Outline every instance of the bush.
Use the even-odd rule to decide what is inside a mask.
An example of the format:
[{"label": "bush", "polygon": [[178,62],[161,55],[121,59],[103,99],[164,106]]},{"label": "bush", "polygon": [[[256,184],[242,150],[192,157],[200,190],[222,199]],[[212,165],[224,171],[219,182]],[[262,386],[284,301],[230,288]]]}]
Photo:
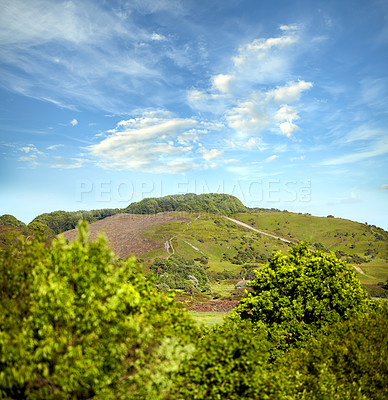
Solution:
[{"label": "bush", "polygon": [[247,295],[233,311],[235,318],[248,319],[255,323],[263,322],[269,326],[274,339],[286,346],[307,339],[326,324],[331,324],[350,317],[356,313],[363,310],[365,306],[366,294],[359,281],[353,268],[331,254],[326,254],[321,251],[309,251],[309,243],[302,243],[289,250],[289,257],[277,252],[271,262],[260,271],[255,273],[257,278],[249,283],[253,291]]},{"label": "bush", "polygon": [[365,399],[384,400],[388,398],[388,338],[386,331],[388,324],[388,307],[387,305],[368,314],[359,315],[347,321],[336,324],[313,340],[309,342],[305,349],[300,349],[289,354],[283,361],[282,369],[288,374],[289,379],[295,382],[295,388],[294,399],[315,399],[319,400],[334,399]]},{"label": "bush", "polygon": [[183,362],[181,370],[175,375],[174,384],[170,393],[170,399],[195,399],[199,400],[226,399],[234,400],[247,399],[284,399],[291,390],[293,385],[277,373],[277,371],[273,371],[268,363],[270,344],[267,339],[267,332],[265,328],[260,329],[254,329],[250,321],[244,321],[240,323],[229,322],[215,328],[200,340],[195,351],[190,358]]},{"label": "bush", "polygon": [[52,246],[46,246],[42,239],[24,243],[1,254],[0,286],[1,292],[0,315],[0,398],[47,399],[104,399],[163,398],[163,393],[169,388],[169,374],[177,368],[183,355],[190,351],[192,336],[196,331],[185,313],[177,308],[173,298],[157,291],[152,281],[148,281],[142,276],[134,258],[124,262],[117,261],[101,235],[95,243],[88,243],[87,223],[83,222],[79,225],[79,239],[68,245],[62,237],[53,241]]}]

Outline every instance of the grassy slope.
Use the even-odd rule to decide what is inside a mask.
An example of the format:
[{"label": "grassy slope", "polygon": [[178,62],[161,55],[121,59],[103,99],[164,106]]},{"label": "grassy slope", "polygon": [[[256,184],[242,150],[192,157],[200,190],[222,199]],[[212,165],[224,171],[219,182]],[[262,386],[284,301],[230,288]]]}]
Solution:
[{"label": "grassy slope", "polygon": [[[365,272],[359,276],[362,283],[371,284],[386,281],[388,277],[388,233],[377,227],[337,218],[326,218],[288,212],[256,212],[233,214],[234,218],[246,223],[257,229],[294,241],[308,240],[311,244],[320,243],[331,252],[342,251],[349,255],[357,255],[369,261],[358,266]],[[238,249],[242,249],[251,245],[256,251],[269,257],[274,250],[281,250],[284,254],[288,248],[286,244],[237,225],[219,216],[206,214],[197,219],[198,214],[183,213],[192,220],[191,224],[173,223],[154,227],[146,232],[146,236],[162,244],[165,239],[174,237],[172,243],[177,254],[187,258],[203,257],[203,252],[209,259],[208,265],[210,270],[219,271],[227,270],[234,271],[240,270],[240,266],[233,264],[229,261],[221,261],[224,253],[228,257],[236,255]],[[155,257],[167,257],[166,253],[161,249],[144,255],[147,264]],[[195,251],[188,243],[202,251]]]},{"label": "grassy slope", "polygon": [[[209,260],[208,266],[215,271],[222,271],[225,269],[231,271],[236,271],[240,270],[240,266],[233,264],[229,261],[221,261],[225,253],[228,257],[236,255],[237,249],[241,249],[247,246],[252,246],[256,251],[269,257],[274,250],[282,249],[282,251],[286,251],[288,246],[275,239],[266,237],[257,233],[226,220],[224,218],[212,215],[202,215],[197,219],[198,214],[186,214],[193,221],[189,224],[182,224],[172,223],[161,226],[157,226],[150,229],[145,233],[145,236],[157,242],[162,243],[167,238],[173,238],[172,243],[177,254],[187,258],[191,258],[202,257],[204,254]],[[156,253],[154,252],[143,255],[143,259],[150,260],[156,256],[168,256],[163,251]],[[192,246],[197,247],[200,251],[195,250]]]},{"label": "grassy slope", "polygon": [[256,228],[291,240],[307,240],[312,244],[321,242],[324,247],[333,252],[340,250],[350,255],[354,254],[367,259],[369,263],[363,263],[359,265],[366,274],[360,274],[360,280],[364,283],[374,283],[385,281],[388,277],[388,232],[374,226],[359,223],[344,219],[334,218],[315,217],[310,215],[287,212],[261,212],[257,213],[249,214],[244,213],[236,214],[233,217],[242,221]]}]

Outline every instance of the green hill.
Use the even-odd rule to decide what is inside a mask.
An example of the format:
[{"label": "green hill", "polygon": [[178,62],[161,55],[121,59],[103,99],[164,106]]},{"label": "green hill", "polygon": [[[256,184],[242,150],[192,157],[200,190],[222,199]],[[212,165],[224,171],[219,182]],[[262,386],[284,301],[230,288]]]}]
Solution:
[{"label": "green hill", "polygon": [[55,235],[67,231],[76,227],[80,219],[92,223],[110,216],[121,213],[138,214],[154,214],[167,211],[178,211],[199,212],[216,214],[229,215],[233,213],[244,212],[248,210],[237,197],[224,194],[203,194],[199,195],[193,194],[186,194],[182,195],[174,195],[157,198],[147,198],[131,204],[127,207],[123,209],[104,209],[87,211],[83,210],[74,212],[58,211],[42,214],[36,217],[29,225],[32,228],[36,228],[47,234]]},{"label": "green hill", "polygon": [[240,212],[246,212],[248,209],[244,206],[240,200],[233,196],[225,194],[218,194],[214,193],[197,195],[192,193],[187,194],[174,195],[157,198],[147,198],[137,202],[133,203],[122,211],[126,213],[141,214],[154,214],[167,211],[176,211],[199,212],[215,214],[228,215]]},{"label": "green hill", "polygon": [[84,210],[72,212],[62,211],[58,211],[42,214],[36,217],[28,226],[32,228],[36,228],[47,234],[58,234],[75,228],[80,220],[84,220],[90,223],[97,221],[116,214],[120,212],[120,209],[102,209],[98,210],[84,211]]},{"label": "green hill", "polygon": [[21,221],[12,215],[7,214],[3,214],[5,215],[0,216],[0,224],[3,225],[13,227],[25,227],[26,225]]},{"label": "green hill", "polygon": [[[230,216],[264,233],[260,233],[239,225],[220,216],[208,214],[179,214],[192,218],[190,223],[175,222],[150,228],[143,235],[159,244],[159,249],[142,255],[146,269],[151,265],[155,258],[166,257],[173,253],[188,260],[194,260],[205,267],[210,278],[217,279],[240,278],[251,279],[252,269],[259,268],[271,259],[273,251],[280,250],[285,253],[292,244],[308,240],[313,248],[335,253],[337,257],[345,260],[358,271],[361,282],[369,288],[374,295],[382,291],[382,283],[388,279],[388,232],[378,227],[337,218],[314,217],[310,215],[287,212],[260,211],[239,213]],[[265,235],[265,233],[290,241],[290,243]],[[165,252],[167,243],[169,253]]]}]

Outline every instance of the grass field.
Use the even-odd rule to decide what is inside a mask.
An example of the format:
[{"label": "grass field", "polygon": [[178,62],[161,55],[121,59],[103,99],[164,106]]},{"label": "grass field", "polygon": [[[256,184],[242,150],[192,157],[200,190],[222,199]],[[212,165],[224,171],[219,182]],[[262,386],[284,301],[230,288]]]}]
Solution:
[{"label": "grass field", "polygon": [[191,317],[196,321],[198,325],[204,324],[206,327],[210,328],[214,326],[216,324],[222,324],[223,320],[223,318],[229,313],[215,312],[190,312]]}]

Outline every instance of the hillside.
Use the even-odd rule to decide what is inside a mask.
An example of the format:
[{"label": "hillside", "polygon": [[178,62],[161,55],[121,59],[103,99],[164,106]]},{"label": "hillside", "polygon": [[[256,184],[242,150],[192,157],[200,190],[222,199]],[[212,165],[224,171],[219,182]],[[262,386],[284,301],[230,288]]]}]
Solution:
[{"label": "hillside", "polygon": [[12,215],[7,214],[3,214],[5,215],[0,216],[0,225],[3,225],[13,227],[25,227],[26,225],[21,221]]},{"label": "hillside", "polygon": [[[156,214],[161,212],[178,211],[199,212],[225,215],[229,215],[233,213],[244,212],[248,210],[237,197],[224,194],[216,194],[204,194],[198,195],[194,194],[174,195],[157,198],[148,198],[144,199],[139,202],[135,202],[123,209],[103,209],[87,211],[83,210],[73,212],[61,211],[56,211],[39,215],[29,224],[29,227],[40,230],[47,235],[52,236],[76,228],[79,220],[81,219],[91,223],[101,220],[107,217],[123,213],[132,214]],[[13,218],[13,222],[17,221],[15,217],[9,216]]]},{"label": "hillside", "polygon": [[[142,235],[150,228],[168,224],[172,222],[179,224],[187,223],[190,219],[183,217],[174,215],[170,213],[161,213],[154,215],[118,214],[90,224],[90,239],[95,241],[100,231],[104,231],[108,239],[109,245],[120,258],[124,259],[133,254],[139,256],[143,254],[159,248],[163,246],[163,242],[155,241]],[[75,241],[78,232],[74,229],[63,233],[63,236],[70,241]]]},{"label": "hillside", "polygon": [[174,195],[157,198],[148,198],[144,199],[139,202],[133,203],[123,210],[123,212],[135,214],[153,214],[168,211],[178,211],[197,212],[215,214],[228,215],[239,212],[246,212],[248,209],[244,206],[240,200],[233,196],[225,194],[218,194],[214,193],[197,195],[192,193],[187,194]]},{"label": "hillside", "polygon": [[[299,213],[262,211],[256,212],[232,214],[233,218],[246,224],[248,227],[241,226],[225,217],[218,215],[181,212],[166,212],[153,215],[119,214],[91,224],[92,238],[96,237],[98,230],[105,230],[112,248],[123,258],[132,253],[142,258],[146,273],[156,258],[168,258],[173,254],[203,265],[210,277],[226,279],[239,277],[249,279],[252,275],[252,269],[261,267],[270,260],[274,251],[280,250],[285,254],[291,244],[306,240],[311,243],[311,247],[334,253],[339,257],[347,261],[356,268],[362,283],[372,285],[387,281],[388,275],[388,233],[377,227],[342,219],[317,217]],[[72,241],[76,234],[74,230],[63,235]],[[251,230],[249,226],[262,232]]]}]

